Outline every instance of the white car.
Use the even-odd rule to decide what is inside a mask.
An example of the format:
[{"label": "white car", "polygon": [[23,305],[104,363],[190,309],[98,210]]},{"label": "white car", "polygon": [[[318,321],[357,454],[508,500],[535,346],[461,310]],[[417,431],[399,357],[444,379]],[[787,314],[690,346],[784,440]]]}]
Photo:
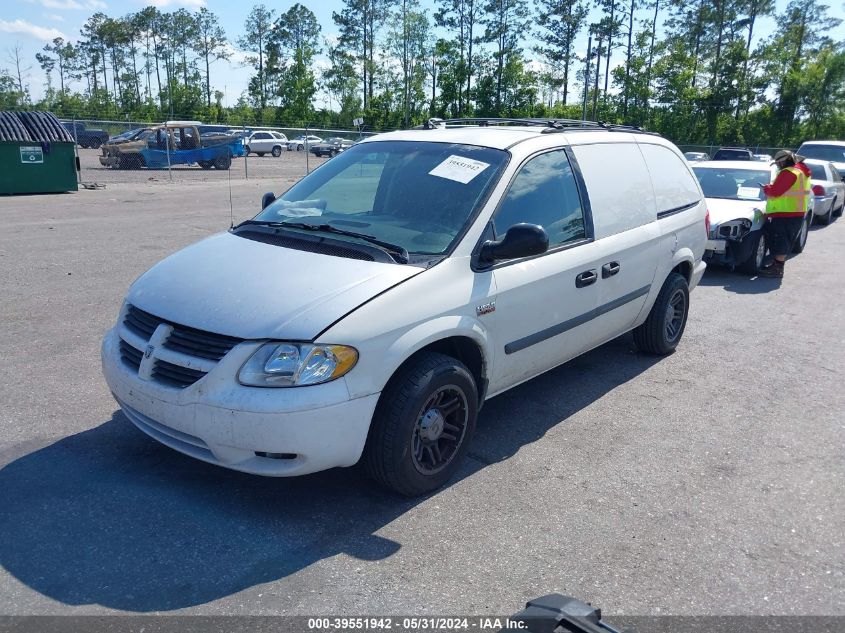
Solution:
[{"label": "white car", "polygon": [[819,160],[833,163],[842,178],[845,179],[845,141],[808,141],[803,143],[798,150],[797,153],[809,159]]},{"label": "white car", "polygon": [[842,215],[845,204],[845,184],[833,163],[825,161],[806,159],[805,163],[810,169],[812,173],[811,180],[815,203],[814,208],[815,219],[825,225],[829,225],[834,217],[838,217]]},{"label": "white car", "polygon": [[[707,201],[707,207],[710,214],[710,233],[708,237],[705,258],[708,263],[726,265],[752,275],[757,273],[763,265],[768,248],[763,230],[765,220],[766,198],[762,186],[773,181],[778,169],[761,162],[740,160],[736,161],[709,161],[696,163],[692,168],[698,178]],[[793,250],[799,254],[803,250],[813,215],[811,197],[811,205]]]},{"label": "white car", "polygon": [[245,144],[245,150],[247,154],[254,153],[261,157],[270,152],[274,157],[280,156],[282,151],[287,148],[287,144],[288,140],[285,134],[274,131],[256,131],[247,140]]},{"label": "white car", "polygon": [[706,206],[699,186],[680,150],[659,136],[621,127],[568,129],[559,123],[507,127],[486,125],[400,131],[367,138],[321,166],[277,199],[268,193],[257,217],[190,246],[158,263],[131,285],[116,324],[103,339],[102,358],[105,379],[127,418],[147,434],[170,447],[206,462],[260,475],[293,476],[363,461],[375,480],[403,494],[418,495],[444,484],[457,468],[471,441],[479,410],[484,401],[631,330],[641,351],[658,354],[672,353],[684,334],[691,292],[705,270]]},{"label": "white car", "polygon": [[769,163],[771,163],[773,159],[771,155],[769,154],[754,154],[754,159],[758,161]]},{"label": "white car", "polygon": [[322,142],[323,140],[320,136],[310,135],[307,136],[304,135],[288,141],[287,148],[292,151],[294,150],[299,151],[310,148],[311,146]]}]

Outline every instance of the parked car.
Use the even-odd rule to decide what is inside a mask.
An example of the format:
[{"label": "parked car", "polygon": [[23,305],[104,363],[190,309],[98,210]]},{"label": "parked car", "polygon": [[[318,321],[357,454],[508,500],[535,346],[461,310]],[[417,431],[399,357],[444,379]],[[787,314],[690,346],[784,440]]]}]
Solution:
[{"label": "parked car", "polygon": [[336,155],[354,145],[353,141],[339,137],[331,137],[322,141],[322,142],[311,145],[310,151],[319,157],[323,156],[327,156],[331,157]]},{"label": "parked car", "polygon": [[[695,163],[693,168],[706,198],[710,217],[710,229],[704,259],[709,263],[726,265],[752,275],[757,273],[763,264],[768,248],[763,230],[766,199],[762,186],[771,182],[777,172],[776,168],[757,161],[714,161]],[[793,250],[799,252],[803,251],[812,219],[812,207],[808,213]]]},{"label": "parked car", "polygon": [[211,135],[200,134],[198,121],[169,121],[163,124],[143,130],[132,138],[103,144],[99,162],[104,166],[119,169],[136,169],[146,167],[159,169],[181,164],[197,164],[204,169],[229,169],[233,156],[243,156],[244,149],[241,139],[220,133]]},{"label": "parked car", "polygon": [[691,292],[705,270],[706,208],[701,190],[681,152],[666,139],[631,128],[561,130],[560,123],[502,129],[485,121],[486,126],[397,131],[367,138],[303,178],[279,198],[267,193],[258,216],[166,258],[132,283],[116,324],[103,340],[102,355],[105,379],[130,422],[157,440],[194,458],[249,473],[289,477],[362,461],[375,480],[405,495],[421,494],[443,485],[458,468],[470,442],[482,402],[630,330],[642,352],[671,354],[683,336]]},{"label": "parked car", "polygon": [[748,148],[740,148],[724,147],[716,151],[713,156],[712,160],[717,161],[728,160],[732,161],[739,160],[747,160],[751,161],[755,160],[754,155]]},{"label": "parked car", "polygon": [[845,178],[845,141],[821,141],[808,141],[803,143],[796,152],[806,158],[820,160],[833,163],[842,178]]},{"label": "parked car", "polygon": [[137,128],[111,137],[108,140],[109,143],[116,143],[133,140],[139,138],[148,128]]},{"label": "parked car", "polygon": [[287,142],[287,149],[292,151],[294,150],[299,151],[310,148],[311,146],[322,142],[323,138],[313,135],[309,135],[307,136],[303,135],[291,140]]},{"label": "parked car", "polygon": [[97,149],[109,140],[109,134],[105,130],[88,128],[81,122],[78,121],[74,122],[63,122],[63,126],[67,129],[74,138],[80,147]]},{"label": "parked car", "polygon": [[693,162],[695,161],[710,160],[709,154],[702,152],[685,152],[684,157],[689,161]]},{"label": "parked car", "polygon": [[810,169],[812,174],[811,180],[814,197],[814,216],[817,221],[828,226],[834,217],[838,217],[842,215],[845,204],[845,184],[833,163],[825,161],[806,159],[805,163]]},{"label": "parked car", "polygon": [[274,157],[280,156],[283,149],[287,149],[287,144],[288,140],[285,134],[274,131],[257,131],[252,134],[245,143],[245,150],[247,155],[254,153],[261,157],[270,152]]},{"label": "parked car", "polygon": [[769,154],[753,154],[754,161],[755,160],[770,163],[773,161],[773,157]]}]

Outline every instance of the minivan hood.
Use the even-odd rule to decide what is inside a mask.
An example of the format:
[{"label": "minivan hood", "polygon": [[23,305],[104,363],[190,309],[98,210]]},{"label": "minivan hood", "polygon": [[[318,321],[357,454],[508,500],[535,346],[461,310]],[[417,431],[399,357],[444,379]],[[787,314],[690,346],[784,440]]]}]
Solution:
[{"label": "minivan hood", "polygon": [[417,266],[364,261],[306,252],[250,240],[227,232],[212,236],[175,253],[154,266],[133,283],[126,300],[141,309],[169,321],[198,329],[245,339],[270,339],[311,340],[332,323],[374,296],[423,271]]},{"label": "minivan hood", "polygon": [[706,197],[707,208],[710,214],[710,221],[713,226],[721,224],[727,221],[744,218],[754,221],[755,209],[765,212],[766,204],[766,200],[761,200],[757,201],[753,200],[746,201]]}]

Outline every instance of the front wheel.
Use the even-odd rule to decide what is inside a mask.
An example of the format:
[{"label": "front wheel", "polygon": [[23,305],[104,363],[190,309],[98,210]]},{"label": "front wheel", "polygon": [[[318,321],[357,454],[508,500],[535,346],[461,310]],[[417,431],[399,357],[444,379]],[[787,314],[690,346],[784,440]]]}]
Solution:
[{"label": "front wheel", "polygon": [[214,167],[219,170],[227,170],[231,167],[232,160],[231,156],[227,153],[227,154],[220,156],[214,160]]},{"label": "front wheel", "polygon": [[802,253],[806,245],[808,237],[809,227],[812,221],[812,212],[806,220],[802,223],[800,231],[796,239],[796,241],[791,252],[798,254]]},{"label": "front wheel", "polygon": [[689,291],[686,279],[680,274],[673,272],[667,278],[645,322],[633,330],[634,342],[639,349],[644,352],[657,355],[666,355],[672,353],[680,341],[684,331],[688,315],[689,301]]},{"label": "front wheel", "polygon": [[298,144],[296,150],[298,151],[302,151],[304,148],[305,147],[301,144]]},{"label": "front wheel", "polygon": [[273,157],[278,157],[280,156],[282,151],[280,146],[277,146],[273,147],[272,152],[271,152]]},{"label": "front wheel", "polygon": [[761,230],[752,244],[751,255],[747,260],[738,266],[739,271],[752,275],[756,275],[763,267],[763,263],[765,258],[767,247],[765,236]]},{"label": "front wheel", "polygon": [[363,458],[365,467],[370,476],[384,486],[406,496],[417,496],[434,490],[445,484],[458,468],[473,435],[478,411],[478,392],[474,378],[465,365],[450,356],[424,351],[392,379],[382,396],[373,419]]}]

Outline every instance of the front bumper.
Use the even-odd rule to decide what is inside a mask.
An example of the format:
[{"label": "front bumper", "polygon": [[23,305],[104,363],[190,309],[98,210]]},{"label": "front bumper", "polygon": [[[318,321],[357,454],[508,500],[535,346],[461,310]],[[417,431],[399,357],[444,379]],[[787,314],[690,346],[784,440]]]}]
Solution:
[{"label": "front bumper", "polygon": [[760,233],[762,229],[748,232],[741,240],[725,239],[710,239],[706,240],[704,259],[707,263],[730,266],[737,266],[747,261],[753,254],[753,248],[756,243],[756,238]]},{"label": "front bumper", "polygon": [[243,343],[231,350],[206,376],[187,388],[179,389],[139,378],[138,372],[124,363],[120,357],[118,332],[114,328],[105,337],[102,348],[103,373],[111,391],[127,418],[141,430],[169,447],[206,462],[249,473],[270,476],[291,476],[305,474],[339,466],[351,466],[360,459],[379,393],[351,400],[343,378],[322,385],[294,388],[258,388],[241,386],[236,380],[237,370],[257,347],[259,343]]}]

